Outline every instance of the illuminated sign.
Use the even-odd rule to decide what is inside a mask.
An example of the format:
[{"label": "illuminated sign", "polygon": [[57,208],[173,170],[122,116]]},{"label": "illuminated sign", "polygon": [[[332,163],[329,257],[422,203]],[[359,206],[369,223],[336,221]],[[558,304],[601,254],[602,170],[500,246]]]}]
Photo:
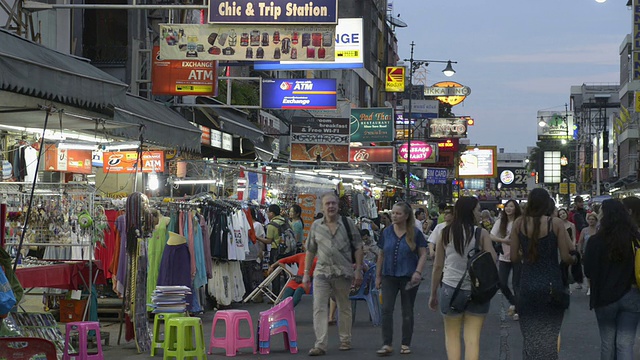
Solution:
[{"label": "illuminated sign", "polygon": [[337,104],[336,83],[336,79],[264,79],[262,83],[262,108],[267,109],[337,109]]},{"label": "illuminated sign", "polygon": [[[410,159],[412,163],[435,163],[437,159],[437,145],[420,141],[411,141]],[[406,163],[409,156],[409,148],[408,143],[403,143],[405,144],[401,145],[398,151],[398,163]]]},{"label": "illuminated sign", "polygon": [[457,177],[468,178],[495,178],[497,174],[497,147],[493,146],[488,147],[480,147],[466,151],[460,155],[460,161],[457,170]]},{"label": "illuminated sign", "polygon": [[467,138],[467,124],[465,119],[455,118],[436,118],[432,119],[429,119],[429,138]]},{"label": "illuminated sign", "polygon": [[527,169],[519,167],[498,167],[498,171],[500,184],[500,188],[522,188],[527,186],[527,180],[530,175]]},{"label": "illuminated sign", "polygon": [[333,24],[337,23],[337,18],[338,0],[270,0],[272,1],[235,0],[231,1],[211,0],[209,3],[209,12],[208,23],[244,23],[251,24],[262,23],[297,24],[301,23],[316,24]]},{"label": "illuminated sign", "polygon": [[405,86],[405,67],[386,67],[386,75],[385,92],[404,92]]},{"label": "illuminated sign", "polygon": [[570,140],[574,138],[574,117],[573,112],[557,111],[537,111],[537,118],[538,122],[542,122],[544,126],[537,126],[537,130],[538,140]]},{"label": "illuminated sign", "polygon": [[470,95],[471,89],[458,83],[450,81],[443,82],[439,82],[435,84],[431,87],[424,87],[424,95],[427,96],[436,97],[436,99],[442,102],[453,106],[458,104],[465,100],[466,96]]},{"label": "illuminated sign", "polygon": [[135,151],[123,151],[119,152],[106,152],[103,157],[104,165],[103,171],[106,173],[135,173],[140,162],[142,166],[142,171],[140,172],[150,173],[154,171],[158,173],[164,172],[164,152],[160,151],[146,151],[142,152],[142,161],[138,162],[138,153]]},{"label": "illuminated sign", "polygon": [[392,146],[376,146],[374,147],[351,147],[350,150],[349,162],[368,163],[393,163],[395,159],[395,148]]},{"label": "illuminated sign", "polygon": [[448,139],[438,142],[438,147],[440,152],[457,152],[459,148],[459,143],[458,139],[454,138],[455,139]]},{"label": "illuminated sign", "polygon": [[389,142],[394,140],[393,108],[358,108],[351,110],[350,122],[351,142]]},{"label": "illuminated sign", "polygon": [[162,60],[159,55],[160,51],[160,46],[153,46],[152,74],[152,93],[155,95],[172,95],[176,96],[193,95],[217,95],[217,73],[216,69],[217,65],[217,61],[202,61],[197,59],[187,60]]}]

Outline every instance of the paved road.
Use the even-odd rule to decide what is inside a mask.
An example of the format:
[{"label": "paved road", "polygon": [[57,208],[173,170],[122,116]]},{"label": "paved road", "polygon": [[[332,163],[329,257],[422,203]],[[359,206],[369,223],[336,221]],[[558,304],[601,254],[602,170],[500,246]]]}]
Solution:
[{"label": "paved road", "polygon": [[[562,331],[561,359],[599,360],[599,346],[600,342],[594,313],[588,309],[588,298],[583,291],[573,291],[571,307],[566,314]],[[518,323],[505,316],[508,303],[499,293],[492,301],[492,306],[484,325],[481,340],[481,359],[521,359],[522,339]],[[427,307],[428,282],[424,281],[420,288],[416,302],[415,313],[416,321],[412,349],[414,358],[446,359],[442,316],[431,311]],[[381,345],[381,331],[379,327],[373,327],[369,321],[366,304],[360,301],[357,306],[357,316],[353,331],[353,347],[351,351],[343,352],[336,350],[339,344],[336,326],[330,328],[329,350],[325,358],[340,359],[350,359],[354,357],[367,359],[376,357],[375,352]],[[313,346],[314,338],[311,315],[312,302],[310,297],[305,297],[296,309],[296,316],[300,351],[297,356],[307,356],[307,351]],[[105,359],[153,359],[147,354],[138,354],[133,342],[117,344],[118,324],[110,323],[103,323],[103,330],[111,332],[111,343],[105,350]],[[273,360],[282,359],[290,359],[291,355],[285,351],[280,335],[276,335],[272,341],[272,352],[268,357]],[[234,308],[241,308],[250,311],[254,322],[258,317],[258,313],[268,308],[268,304],[235,304]],[[202,316],[205,327],[205,342],[208,343],[214,311],[209,311]],[[400,312],[397,304],[395,318],[396,325],[394,330],[395,338],[399,340],[400,330]],[[268,356],[254,355],[248,351],[237,355],[237,359],[253,359]],[[210,358],[225,356],[223,349],[215,349]],[[636,343],[636,358],[640,360],[640,338]],[[391,357],[400,357],[396,344],[396,353]]]}]

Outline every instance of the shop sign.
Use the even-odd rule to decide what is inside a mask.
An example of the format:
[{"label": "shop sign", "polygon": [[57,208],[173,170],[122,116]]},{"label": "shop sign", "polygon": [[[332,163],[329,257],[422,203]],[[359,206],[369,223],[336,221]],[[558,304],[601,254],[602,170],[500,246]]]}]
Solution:
[{"label": "shop sign", "polygon": [[45,152],[45,170],[50,171],[65,172],[83,174],[92,174],[92,150],[61,149],[54,145],[47,145]]},{"label": "shop sign", "polygon": [[404,92],[405,86],[405,67],[386,67],[386,75],[385,92]]},{"label": "shop sign", "polygon": [[343,118],[320,118],[310,117],[306,118],[298,117],[294,117],[291,124],[290,131],[290,143],[318,144],[349,145],[350,141],[349,132],[349,119]]},{"label": "shop sign", "polygon": [[244,25],[210,24],[205,25],[189,24],[160,24],[161,37],[160,42],[160,59],[168,60],[211,61],[215,60],[228,61],[270,61],[289,60],[330,62],[335,60],[335,25]]},{"label": "shop sign", "polygon": [[203,144],[209,146],[211,145],[211,129],[208,127],[192,122],[190,122],[191,124],[200,129],[202,133],[201,138],[201,144]]},{"label": "shop sign", "polygon": [[92,151],[92,166],[94,167],[98,167],[102,168],[104,166],[103,159],[103,152],[101,151]]},{"label": "shop sign", "polygon": [[263,23],[294,24],[306,23],[313,24],[336,24],[338,20],[337,16],[338,4],[338,0],[273,0],[269,1],[239,0],[227,1],[219,0],[211,0],[209,3],[209,13],[208,22],[212,23],[259,24]]},{"label": "shop sign", "polygon": [[436,97],[436,99],[442,102],[453,106],[458,104],[465,100],[467,96],[471,94],[471,89],[456,82],[450,81],[446,81],[442,82],[439,82],[430,87],[424,87],[424,95],[427,96]]},{"label": "shop sign", "polygon": [[467,127],[466,120],[458,118],[435,118],[433,119],[429,119],[429,131],[430,129],[429,138],[467,138]]},{"label": "shop sign", "polygon": [[475,149],[468,150],[461,154],[459,164],[457,170],[457,177],[468,178],[495,178],[497,175],[497,149],[494,145],[489,147],[479,147]]},{"label": "shop sign", "polygon": [[153,46],[152,74],[152,93],[155,95],[170,95],[174,96],[195,95],[204,95],[217,96],[217,61],[203,61],[198,59],[180,60],[162,60],[160,57],[160,46]]},{"label": "shop sign", "polygon": [[[421,141],[411,141],[411,145],[410,158],[411,163],[435,163],[437,159],[437,145],[434,143],[428,143]],[[409,143],[405,143],[400,146],[398,153],[398,163],[406,163],[409,156]]]},{"label": "shop sign", "polygon": [[377,142],[391,142],[394,138],[394,117],[392,108],[357,108],[351,110],[350,122],[351,142],[360,142],[364,143]]},{"label": "shop sign", "polygon": [[297,198],[297,202],[301,208],[301,217],[303,221],[304,225],[304,238],[306,239],[313,223],[315,221],[316,207],[317,196],[312,194],[300,194]]},{"label": "shop sign", "polygon": [[[439,101],[435,100],[411,100],[411,120],[413,121],[416,119],[437,118],[439,111]],[[403,119],[409,119],[409,100],[402,100],[403,110]]]},{"label": "shop sign", "polygon": [[336,79],[264,79],[262,83],[262,108],[269,109],[337,109]]},{"label": "shop sign", "polygon": [[457,152],[459,148],[459,141],[456,137],[452,139],[448,139],[437,142],[438,146],[439,152]]},{"label": "shop sign", "polygon": [[573,112],[557,111],[537,111],[537,122],[544,122],[543,126],[537,126],[537,130],[538,140],[570,140],[574,138],[574,117]]},{"label": "shop sign", "polygon": [[634,0],[633,3],[633,29],[632,58],[632,80],[640,80],[640,5],[638,1]]},{"label": "shop sign", "polygon": [[447,182],[448,173],[447,169],[435,168],[427,168],[425,171],[425,176],[426,184],[446,184]]},{"label": "shop sign", "polygon": [[335,46],[335,57],[334,61],[302,61],[286,60],[278,62],[258,62],[254,64],[254,70],[314,70],[363,68],[363,27],[361,18],[340,18],[336,27]]},{"label": "shop sign", "polygon": [[215,129],[211,129],[211,146],[215,148],[222,148],[222,132],[218,130]]},{"label": "shop sign", "polygon": [[231,134],[222,132],[222,149],[225,150],[229,151],[233,151],[233,138]]},{"label": "shop sign", "polygon": [[349,163],[349,145],[334,145],[316,144],[292,143],[291,145],[290,160],[298,162],[317,162],[319,161],[325,163]]},{"label": "shop sign", "polygon": [[[138,158],[138,153],[135,151],[120,151],[118,152],[105,152],[103,155],[104,167],[103,169],[104,173],[135,173],[139,163]],[[160,151],[142,151],[142,172],[146,173],[150,173],[154,171],[158,173],[164,172],[164,152]]]},{"label": "shop sign", "polygon": [[379,163],[395,163],[395,148],[392,146],[373,146],[371,147],[351,147],[350,150],[349,162],[358,163],[368,163],[372,164]]},{"label": "shop sign", "polygon": [[524,168],[514,167],[498,167],[498,171],[499,183],[501,184],[500,188],[519,188],[526,187],[529,175],[528,171]]}]

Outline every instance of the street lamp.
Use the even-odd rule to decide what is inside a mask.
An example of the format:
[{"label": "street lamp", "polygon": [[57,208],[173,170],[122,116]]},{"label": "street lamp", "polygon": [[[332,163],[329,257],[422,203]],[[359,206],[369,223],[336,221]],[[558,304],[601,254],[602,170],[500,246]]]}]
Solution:
[{"label": "street lamp", "polygon": [[431,63],[445,63],[447,64],[444,70],[442,70],[443,74],[448,77],[455,75],[455,71],[451,65],[458,62],[449,60],[445,61],[441,60],[420,60],[414,59],[414,50],[415,42],[412,41],[410,45],[411,46],[410,59],[404,59],[404,61],[409,61],[409,100],[408,120],[407,121],[408,131],[407,138],[408,136],[407,152],[406,173],[405,177],[406,185],[405,201],[410,202],[410,184],[411,162],[411,142],[413,135],[411,124],[412,118],[412,103],[413,87],[412,81],[414,72],[423,65],[427,66]]}]

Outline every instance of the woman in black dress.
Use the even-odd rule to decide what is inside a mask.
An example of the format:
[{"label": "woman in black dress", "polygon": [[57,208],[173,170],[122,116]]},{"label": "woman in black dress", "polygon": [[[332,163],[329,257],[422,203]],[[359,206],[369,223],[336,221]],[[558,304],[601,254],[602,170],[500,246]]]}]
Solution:
[{"label": "woman in black dress", "polygon": [[546,190],[538,188],[531,191],[529,195],[525,214],[515,222],[511,234],[511,259],[513,263],[522,262],[519,295],[516,306],[520,317],[520,325],[524,341],[523,350],[523,359],[527,360],[540,359],[548,360],[558,358],[557,341],[564,315],[565,307],[552,300],[550,293],[561,294],[565,289],[558,259],[558,249],[564,263],[573,264],[574,258],[569,254],[574,248],[562,220],[544,215],[548,210],[550,198]]}]

